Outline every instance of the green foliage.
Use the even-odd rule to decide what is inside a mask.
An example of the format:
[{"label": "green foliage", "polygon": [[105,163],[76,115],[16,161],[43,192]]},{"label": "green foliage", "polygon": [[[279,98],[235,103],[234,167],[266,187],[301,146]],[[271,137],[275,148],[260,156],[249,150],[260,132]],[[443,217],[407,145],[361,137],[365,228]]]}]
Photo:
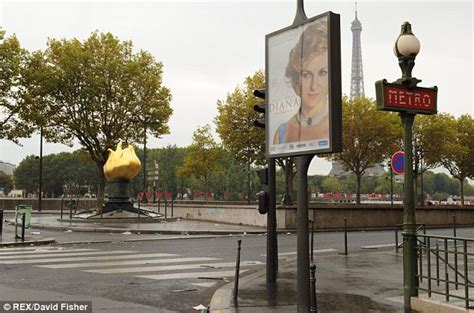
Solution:
[{"label": "green foliage", "polygon": [[328,156],[329,159],[340,161],[345,169],[354,173],[357,178],[357,203],[360,203],[360,183],[361,177],[367,169],[384,160],[400,146],[401,140],[402,130],[398,116],[392,113],[382,112],[375,109],[375,102],[371,99],[360,97],[349,99],[343,96],[343,130],[342,134],[343,142],[343,152]]},{"label": "green foliage", "polygon": [[49,39],[46,50],[35,52],[30,58],[24,79],[27,89],[23,97],[30,109],[26,117],[35,124],[44,126],[44,134],[48,141],[70,144],[73,138],[77,139],[101,171],[107,159],[107,148],[114,148],[119,140],[131,143],[144,141],[144,123],[147,123],[147,131],[156,136],[168,133],[167,123],[172,112],[170,105],[171,96],[170,90],[162,85],[162,64],[156,61],[150,53],[141,50],[136,53],[132,51],[133,46],[130,41],[120,41],[110,33],[95,33],[82,42],[75,38],[70,40]]},{"label": "green foliage", "polygon": [[261,118],[260,114],[254,111],[254,105],[262,103],[253,94],[253,90],[265,87],[265,80],[264,73],[260,70],[245,79],[244,86],[237,86],[233,92],[227,95],[226,101],[219,100],[217,101],[218,116],[215,118],[216,130],[222,140],[224,148],[231,153],[237,161],[245,164],[249,163],[264,164],[265,160],[265,131],[254,126],[253,121],[258,118]]},{"label": "green foliage", "polygon": [[322,181],[321,188],[322,192],[327,193],[339,193],[344,191],[344,188],[342,183],[338,178],[330,176],[328,176]]},{"label": "green foliage", "polygon": [[3,190],[3,194],[6,195],[13,189],[13,181],[12,176],[8,175],[2,171],[0,171],[0,188],[4,189]]},{"label": "green foliage", "polygon": [[[88,158],[88,154],[83,151],[77,151],[73,153],[64,152],[56,154],[51,154],[43,157],[43,184],[42,188],[44,195],[52,197],[58,197],[64,193],[72,194],[76,195],[83,194],[88,191],[95,193],[100,175],[96,165]],[[39,160],[32,155],[24,158],[20,164],[15,168],[14,175],[15,186],[20,189],[24,189],[28,193],[37,193],[39,186]]]},{"label": "green foliage", "polygon": [[454,178],[458,179],[460,186],[461,203],[464,204],[464,180],[469,177],[474,178],[474,119],[468,114],[460,116],[457,120],[451,119],[451,127],[446,130],[452,129],[452,135],[443,142],[443,148],[439,151],[441,163],[450,173]]},{"label": "green foliage", "polygon": [[188,148],[187,155],[185,156],[183,164],[178,169],[178,176],[183,177],[188,176],[192,176],[203,181],[204,185],[204,190],[205,192],[209,191],[209,179],[212,173],[222,171],[223,167],[222,161],[223,151],[221,147],[217,145],[212,136],[210,126],[206,125],[198,128],[193,135],[193,142]]},{"label": "green foliage", "polygon": [[0,139],[5,139],[17,142],[18,138],[26,137],[32,133],[33,129],[28,125],[22,121],[21,116],[23,112],[23,104],[19,96],[23,91],[23,84],[22,80],[25,61],[28,55],[27,51],[21,47],[19,42],[16,36],[5,37],[5,31],[0,28],[0,119]]}]

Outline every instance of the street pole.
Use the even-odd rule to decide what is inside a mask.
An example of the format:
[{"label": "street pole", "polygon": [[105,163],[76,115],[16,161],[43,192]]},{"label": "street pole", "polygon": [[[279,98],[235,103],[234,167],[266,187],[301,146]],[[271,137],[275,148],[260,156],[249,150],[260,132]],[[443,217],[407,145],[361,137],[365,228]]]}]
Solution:
[{"label": "street pole", "polygon": [[416,256],[416,225],[414,199],[413,162],[412,131],[412,127],[415,115],[408,113],[399,113],[404,125],[404,165],[405,169],[404,182],[404,189],[405,193],[404,198],[403,225],[403,258],[404,280],[404,309],[405,313],[411,313],[411,297],[418,296],[416,276],[417,269]]},{"label": "street pole", "polygon": [[142,201],[143,202],[145,203],[148,202],[146,193],[147,191],[147,176],[146,161],[147,163],[146,157],[147,149],[146,151],[147,135],[147,121],[144,121],[144,145],[143,170],[143,192],[144,190]]},{"label": "street pole", "polygon": [[420,161],[420,184],[421,190],[420,203],[420,207],[423,207],[424,205],[424,195],[423,172],[423,158],[421,158]]},{"label": "street pole", "polygon": [[390,163],[390,192],[391,206],[393,206],[393,169]]},{"label": "street pole", "polygon": [[41,212],[42,208],[42,164],[43,144],[43,128],[44,127],[40,126],[40,147],[39,166],[39,184],[38,203],[38,212]]},{"label": "street pole", "polygon": [[294,157],[294,159],[298,172],[297,215],[297,313],[308,313],[310,306],[310,275],[309,252],[309,241],[308,204],[307,172],[313,156],[314,155],[305,155]]},{"label": "street pole", "polygon": [[268,191],[269,199],[267,217],[267,260],[266,258],[267,266],[267,276],[266,274],[268,284],[273,284],[277,281],[278,261],[278,253],[276,215],[276,163],[274,158],[268,158]]}]

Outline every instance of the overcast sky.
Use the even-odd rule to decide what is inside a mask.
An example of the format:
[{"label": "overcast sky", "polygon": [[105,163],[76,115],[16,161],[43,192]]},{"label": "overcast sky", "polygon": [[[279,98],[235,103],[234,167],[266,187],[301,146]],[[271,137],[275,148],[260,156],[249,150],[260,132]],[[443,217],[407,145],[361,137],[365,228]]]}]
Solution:
[{"label": "overcast sky", "polygon": [[[171,89],[173,97],[171,105],[174,111],[169,123],[171,133],[158,139],[149,137],[149,147],[163,147],[169,145],[186,146],[191,143],[192,134],[197,127],[208,123],[215,129],[213,121],[217,114],[216,105],[218,99],[222,99],[247,77],[264,66],[265,53],[264,49],[265,35],[291,24],[295,16],[296,0],[280,1],[108,1],[0,1],[0,25],[9,35],[16,34],[23,46],[31,51],[45,48],[47,38],[85,39],[94,31],[111,32],[121,40],[131,40],[135,48],[150,51],[164,66],[164,84]],[[420,86],[439,86],[438,110],[458,117],[462,114],[474,115],[473,60],[473,19],[474,9],[471,1],[454,2],[416,1],[358,1],[358,16],[363,28],[361,37],[365,87],[366,96],[375,97],[374,81],[385,78],[392,82],[401,76],[397,61],[392,51],[393,44],[399,33],[401,24],[405,21],[411,22],[413,31],[421,43],[421,49],[412,75],[423,80]],[[308,18],[327,11],[341,14],[342,79],[342,90],[344,94],[349,94],[352,43],[351,22],[354,18],[354,1],[334,1],[328,2],[305,0],[305,10]],[[27,155],[39,153],[39,136],[34,136],[30,139],[21,141],[22,147],[0,139],[0,160],[17,164]],[[330,163],[316,158],[312,163],[309,174],[327,174],[331,167]],[[72,149],[62,145],[44,143],[44,155]]]}]

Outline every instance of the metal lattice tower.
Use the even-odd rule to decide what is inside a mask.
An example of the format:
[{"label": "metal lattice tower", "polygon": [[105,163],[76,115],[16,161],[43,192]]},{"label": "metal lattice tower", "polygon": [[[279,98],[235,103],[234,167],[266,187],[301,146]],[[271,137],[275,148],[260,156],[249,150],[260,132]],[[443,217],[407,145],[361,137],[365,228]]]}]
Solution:
[{"label": "metal lattice tower", "polygon": [[351,77],[351,81],[350,98],[352,99],[356,97],[365,96],[364,88],[363,71],[362,61],[361,42],[361,36],[362,26],[360,22],[357,17],[357,2],[356,4],[355,15],[355,19],[352,23],[351,30],[353,34],[352,59]]}]

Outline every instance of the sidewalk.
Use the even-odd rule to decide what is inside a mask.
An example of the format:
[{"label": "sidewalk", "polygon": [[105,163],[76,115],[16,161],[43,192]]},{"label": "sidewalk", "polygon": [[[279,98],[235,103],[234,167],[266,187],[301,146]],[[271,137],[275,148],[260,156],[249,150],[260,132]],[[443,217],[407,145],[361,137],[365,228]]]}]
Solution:
[{"label": "sidewalk", "polygon": [[[175,219],[168,221],[159,221],[152,223],[143,218],[143,222],[121,222],[114,220],[75,221],[58,221],[59,217],[58,213],[52,214],[40,214],[33,215],[30,228],[25,230],[25,242],[14,238],[14,228],[13,213],[7,211],[4,215],[3,234],[0,238],[0,246],[12,245],[49,244],[54,242],[63,243],[94,242],[102,242],[147,240],[193,238],[213,237],[218,236],[249,234],[265,234],[266,228],[241,225],[222,224],[210,222],[191,220]],[[19,234],[21,231],[21,226],[19,226]]]},{"label": "sidewalk", "polygon": [[[403,312],[402,297],[403,293],[402,254],[397,255],[393,252],[376,252],[374,253],[354,254],[349,256],[335,255],[318,256],[315,260],[317,267],[317,305],[320,313],[349,312]],[[211,312],[217,313],[284,312],[293,313],[297,311],[296,259],[294,258],[283,264],[280,260],[280,268],[278,281],[274,288],[267,288],[265,270],[243,278],[239,284],[238,299],[238,308],[234,307],[232,300],[233,284],[228,284],[216,292],[211,302]]]}]

